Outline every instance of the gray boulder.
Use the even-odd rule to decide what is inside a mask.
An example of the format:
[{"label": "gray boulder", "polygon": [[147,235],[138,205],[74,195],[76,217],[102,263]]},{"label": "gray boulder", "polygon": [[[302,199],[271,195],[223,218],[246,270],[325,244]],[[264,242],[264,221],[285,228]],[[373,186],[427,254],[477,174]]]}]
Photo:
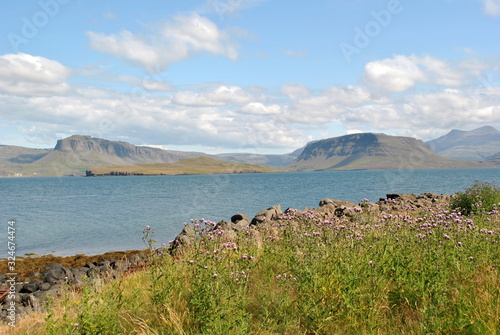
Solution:
[{"label": "gray boulder", "polygon": [[46,271],[44,275],[45,281],[46,282],[50,284],[57,284],[66,281],[72,281],[74,277],[73,274],[69,269],[65,267],[60,264],[53,264],[46,267]]},{"label": "gray boulder", "polygon": [[248,217],[244,214],[238,213],[240,214],[236,214],[231,217],[231,222],[233,223],[232,228],[233,230],[238,231],[242,231],[246,230],[251,223],[251,222]]},{"label": "gray boulder", "polygon": [[250,225],[256,225],[265,221],[275,220],[279,218],[282,214],[283,216],[283,210],[282,212],[281,207],[278,203],[278,205],[273,206],[259,212],[258,212],[252,220]]}]

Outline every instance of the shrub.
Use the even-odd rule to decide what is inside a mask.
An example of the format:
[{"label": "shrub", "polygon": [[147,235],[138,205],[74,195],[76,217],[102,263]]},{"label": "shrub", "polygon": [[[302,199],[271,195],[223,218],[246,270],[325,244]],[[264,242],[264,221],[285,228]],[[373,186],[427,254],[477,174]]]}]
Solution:
[{"label": "shrub", "polygon": [[474,185],[470,186],[464,192],[457,192],[454,196],[451,204],[453,208],[460,208],[464,214],[468,214],[493,211],[497,207],[500,202],[500,187],[493,183],[475,181]]}]

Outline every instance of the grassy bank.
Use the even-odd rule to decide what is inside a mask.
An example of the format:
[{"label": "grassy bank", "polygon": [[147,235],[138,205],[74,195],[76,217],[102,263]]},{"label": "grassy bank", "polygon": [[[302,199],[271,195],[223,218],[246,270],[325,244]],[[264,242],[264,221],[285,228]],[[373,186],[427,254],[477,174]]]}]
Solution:
[{"label": "grassy bank", "polygon": [[283,170],[262,165],[242,163],[226,162],[207,157],[201,157],[199,158],[189,158],[173,163],[152,163],[131,165],[97,166],[88,168],[87,172],[87,176],[130,175],[172,175],[195,174],[221,174],[244,173],[260,173],[283,172]]},{"label": "grassy bank", "polygon": [[[500,334],[500,203],[488,205],[470,188],[460,195],[475,204],[467,216],[450,204],[442,204],[425,207],[402,205],[392,200],[387,200],[394,209],[378,214],[370,213],[360,206],[347,216],[326,220],[310,211],[288,211],[278,220],[268,222],[230,238],[211,221],[194,221],[198,236],[197,244],[180,249],[173,257],[166,253],[154,257],[147,269],[106,285],[96,282],[77,291],[68,289],[62,298],[53,303],[46,314],[27,319],[15,329],[17,334],[372,334]],[[152,243],[150,229],[145,229],[145,238]],[[498,197],[497,187],[487,198]],[[479,195],[483,187],[478,184]]]}]

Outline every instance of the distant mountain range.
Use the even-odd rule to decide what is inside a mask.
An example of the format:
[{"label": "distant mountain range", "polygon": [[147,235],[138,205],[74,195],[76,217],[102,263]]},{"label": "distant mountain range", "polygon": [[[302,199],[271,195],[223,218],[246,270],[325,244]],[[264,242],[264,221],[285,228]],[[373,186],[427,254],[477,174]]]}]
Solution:
[{"label": "distant mountain range", "polygon": [[84,175],[89,167],[102,166],[117,166],[154,163],[174,163],[184,159],[204,157],[211,157],[222,161],[266,165],[277,168],[281,168],[293,161],[296,157],[289,155],[230,154],[210,155],[199,152],[189,152],[166,150],[144,146],[136,146],[125,142],[108,140],[79,135],[75,135],[58,141],[54,149],[34,149],[15,146],[0,145],[0,176],[47,176]]},{"label": "distant mountain range", "polygon": [[[75,135],[58,141],[54,149],[36,149],[13,146],[0,145],[0,176],[49,176],[84,175],[89,167],[104,166],[122,166],[138,164],[165,163],[174,163],[185,159],[207,157],[227,162],[266,165],[292,171],[379,169],[402,169],[500,167],[500,148],[498,140],[499,132],[491,127],[483,127],[469,132],[454,130],[447,135],[426,144],[414,138],[367,133],[348,135],[311,142],[304,147],[285,155],[236,154],[209,155],[201,152],[189,152],[166,150],[142,146],[136,146],[125,142],[113,141],[87,136]],[[454,152],[476,152],[483,162],[459,161],[441,156],[439,152],[446,154]],[[214,168],[213,160],[197,160],[196,164],[208,164],[207,169]],[[256,171],[261,169],[250,168]],[[434,152],[430,147],[436,148]]]},{"label": "distant mountain range", "polygon": [[486,126],[470,131],[463,131],[454,129],[444,136],[428,142],[427,143],[431,148],[443,156],[449,158],[460,160],[486,161],[494,155],[500,153],[500,131],[490,126]]}]

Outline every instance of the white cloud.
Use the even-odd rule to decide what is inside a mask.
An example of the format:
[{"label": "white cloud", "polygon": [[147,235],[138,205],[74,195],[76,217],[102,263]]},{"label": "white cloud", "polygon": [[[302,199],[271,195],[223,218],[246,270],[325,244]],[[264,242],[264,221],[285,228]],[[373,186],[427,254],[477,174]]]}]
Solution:
[{"label": "white cloud", "polygon": [[393,132],[418,137],[425,140],[436,138],[432,136],[443,130],[460,129],[479,127],[486,125],[500,125],[497,114],[500,101],[500,87],[479,90],[461,89],[447,89],[435,92],[428,92],[403,95],[387,104],[378,104],[374,103],[352,108],[343,114],[343,123],[348,128],[377,129],[382,132]]},{"label": "white cloud", "polygon": [[241,112],[249,114],[260,115],[274,115],[282,113],[282,108],[278,105],[274,104],[270,105],[264,105],[263,103],[257,102],[251,102],[241,108]]},{"label": "white cloud", "polygon": [[327,88],[319,93],[306,95],[307,92],[312,93],[301,86],[286,86],[282,88],[282,92],[291,98],[289,108],[284,109],[284,119],[290,122],[302,124],[325,124],[339,119],[343,113],[345,113],[348,107],[353,106],[357,106],[373,100],[369,91],[363,88],[351,86],[342,87],[336,86]]},{"label": "white cloud", "polygon": [[146,35],[135,34],[128,31],[123,31],[117,34],[107,35],[103,33],[87,32],[91,47],[96,50],[110,54],[133,65],[143,67],[152,72],[160,72],[166,69],[171,63],[189,58],[198,52],[206,52],[227,57],[232,60],[236,59],[238,55],[237,49],[226,32],[219,30],[216,24],[208,19],[197,14],[178,15],[171,21],[165,23],[154,33]]},{"label": "white cloud", "polygon": [[[363,130],[415,136],[428,140],[453,128],[469,129],[487,124],[499,127],[500,87],[496,78],[494,64],[478,61],[463,62],[457,65],[431,57],[400,56],[370,63],[376,68],[367,67],[367,73],[384,78],[386,89],[377,81],[373,84],[378,90],[377,95],[367,86],[333,86],[320,90],[312,90],[301,84],[285,84],[277,91],[254,86],[246,87],[224,83],[203,83],[186,87],[181,91],[177,91],[159,75],[145,77],[108,75],[101,71],[89,71],[79,75],[92,76],[112,82],[125,83],[135,88],[131,91],[123,92],[85,86],[70,88],[66,80],[73,72],[59,63],[40,57],[20,54],[0,56],[0,123],[10,126],[15,122],[30,138],[39,140],[50,138],[55,143],[57,135],[77,133],[112,139],[119,139],[136,144],[162,145],[173,146],[180,145],[203,148],[247,149],[256,152],[276,147],[288,151],[302,146],[310,135],[320,136],[335,128],[331,134],[340,135],[338,128],[350,133]],[[410,91],[419,83],[433,85],[432,91]],[[409,73],[418,74],[410,77],[409,83],[399,83],[397,78]],[[486,84],[479,84],[477,75],[492,75],[483,78]],[[58,87],[64,87],[63,94],[58,94]],[[399,92],[400,94],[380,94]]]},{"label": "white cloud", "polygon": [[210,91],[198,93],[191,91],[184,91],[176,92],[172,98],[172,102],[179,105],[196,106],[221,106],[230,104],[231,105],[242,105],[248,103],[254,97],[239,86],[222,85]]},{"label": "white cloud", "polygon": [[311,92],[306,86],[299,84],[293,83],[289,83],[284,85],[283,85],[281,89],[281,93],[287,95],[289,98],[294,99],[300,98],[310,94]]},{"label": "white cloud", "polygon": [[424,74],[417,64],[411,59],[405,56],[398,55],[393,58],[384,59],[384,60],[371,62],[365,65],[365,74],[364,78],[367,84],[384,92],[393,93],[402,92],[414,87],[418,81],[424,80]]},{"label": "white cloud", "polygon": [[488,15],[493,16],[500,16],[500,0],[482,0],[484,8],[484,12]]},{"label": "white cloud", "polygon": [[191,106],[222,106],[223,102],[213,101],[204,94],[188,91],[181,91],[175,93],[172,99],[172,102],[178,105]]},{"label": "white cloud", "polygon": [[[279,106],[258,101],[252,106],[246,96],[260,99],[240,87],[229,85],[221,85],[217,88],[199,92],[185,91],[174,99],[172,94],[164,94],[158,93],[137,97],[131,94],[93,88],[81,88],[63,96],[42,97],[0,96],[0,120],[15,120],[21,124],[25,134],[32,139],[39,138],[51,139],[55,144],[56,134],[76,133],[111,139],[120,139],[136,144],[163,145],[173,146],[178,145],[200,146],[200,150],[207,147],[221,147],[234,150],[248,148],[256,152],[264,148],[293,148],[302,146],[302,131],[290,128],[274,116],[279,110]],[[243,106],[254,107],[253,113],[237,113],[231,102],[244,102]]]},{"label": "white cloud", "polygon": [[[457,87],[465,85],[468,81],[467,76],[470,71],[463,71],[467,69],[467,65],[463,65],[461,69],[455,69],[453,65],[442,60],[428,56],[420,57],[413,55],[411,56],[397,55],[392,58],[388,58],[381,60],[373,61],[365,65],[364,81],[371,87],[383,93],[398,93],[407,91],[413,88],[419,83],[436,86],[445,87]],[[470,70],[475,69],[471,67]]]},{"label": "white cloud", "polygon": [[70,88],[66,81],[70,74],[70,70],[63,65],[55,61],[42,57],[29,55],[29,54],[20,53],[18,54],[7,54],[0,57],[0,92],[23,95],[40,95],[61,94],[66,92]]}]

